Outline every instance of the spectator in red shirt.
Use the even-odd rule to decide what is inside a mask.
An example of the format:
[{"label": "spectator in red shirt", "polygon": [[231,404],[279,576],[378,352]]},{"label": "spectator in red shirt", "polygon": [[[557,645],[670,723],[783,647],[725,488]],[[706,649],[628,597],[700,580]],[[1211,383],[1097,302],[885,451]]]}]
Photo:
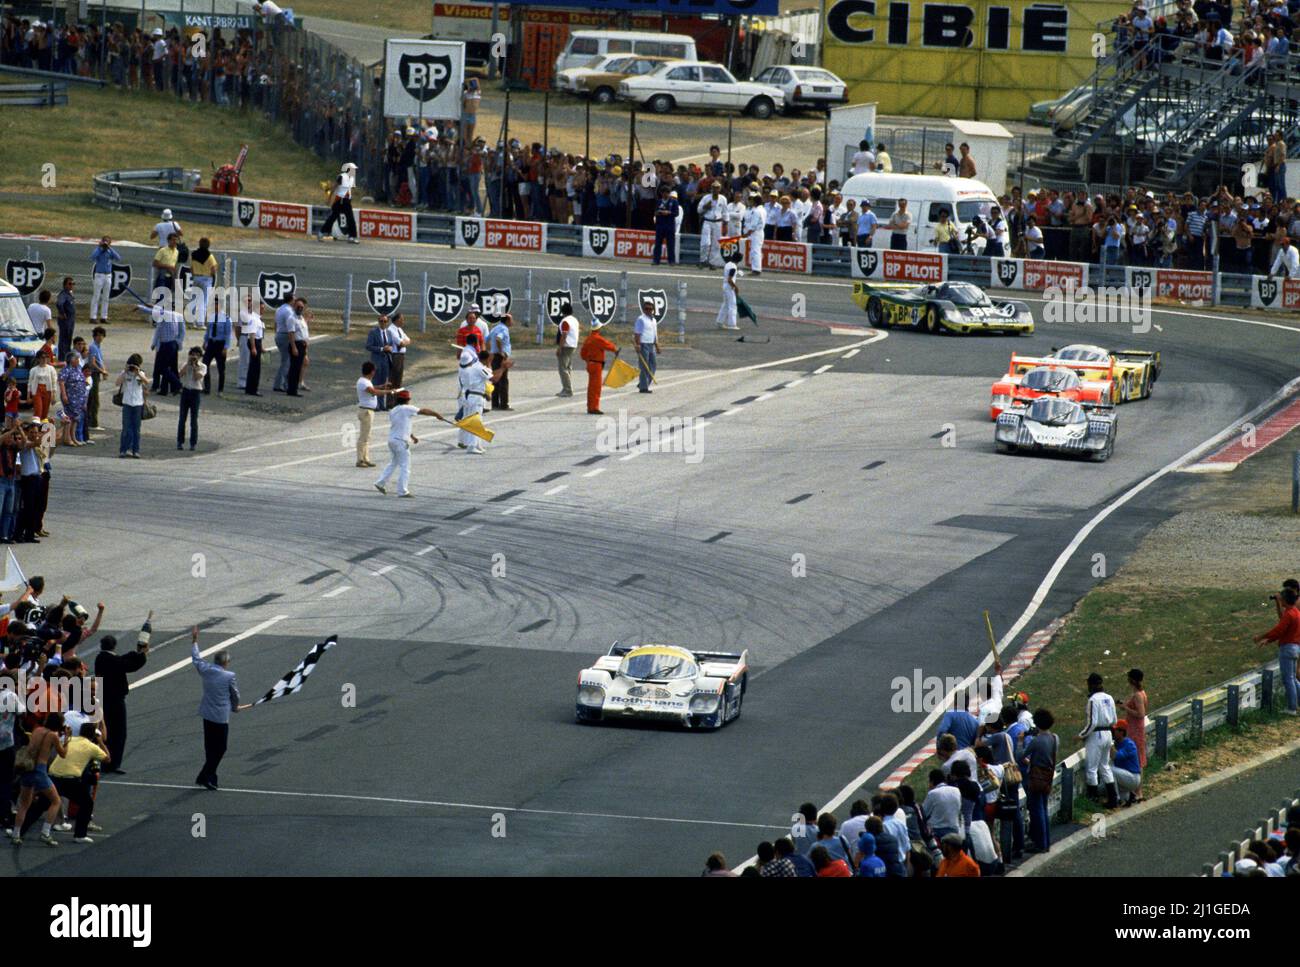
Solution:
[{"label": "spectator in red shirt", "polygon": [[817,845],[810,851],[809,858],[816,870],[816,877],[851,877],[852,873],[847,863],[843,859],[832,858],[825,846]]},{"label": "spectator in red shirt", "polygon": [[941,838],[940,846],[943,856],[936,874],[937,877],[977,877],[981,876],[978,864],[964,851],[961,836],[955,833],[950,833]]},{"label": "spectator in red shirt", "polygon": [[1280,672],[1287,701],[1286,715],[1297,715],[1298,693],[1296,677],[1297,662],[1300,657],[1300,609],[1296,605],[1300,598],[1300,593],[1290,587],[1283,589],[1279,603],[1281,613],[1277,624],[1267,632],[1254,636],[1254,640],[1259,646],[1270,640],[1278,645]]}]

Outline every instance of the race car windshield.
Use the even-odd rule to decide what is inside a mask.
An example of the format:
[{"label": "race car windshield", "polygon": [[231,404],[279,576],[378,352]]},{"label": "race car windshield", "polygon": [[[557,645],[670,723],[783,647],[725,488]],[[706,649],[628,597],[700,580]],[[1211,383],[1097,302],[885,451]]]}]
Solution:
[{"label": "race car windshield", "polygon": [[1023,383],[1024,387],[1031,390],[1048,393],[1058,393],[1076,388],[1079,383],[1078,376],[1071,371],[1065,370],[1043,368],[1032,370],[1024,376]]},{"label": "race car windshield", "polygon": [[939,297],[950,301],[959,306],[978,306],[987,305],[990,301],[985,293],[976,286],[968,283],[947,283],[940,287]]},{"label": "race car windshield", "polygon": [[1107,354],[1103,351],[1089,347],[1065,347],[1056,353],[1056,358],[1070,361],[1093,362],[1107,362]]},{"label": "race car windshield", "polygon": [[1048,397],[1036,400],[1029,408],[1029,418],[1041,424],[1053,426],[1063,426],[1073,422],[1080,421],[1083,417],[1081,408],[1071,401]]},{"label": "race car windshield", "polygon": [[36,330],[21,299],[17,294],[0,297],[0,337],[27,339],[38,339],[39,335]]},{"label": "race car windshield", "polygon": [[622,675],[639,680],[667,680],[690,677],[696,673],[696,665],[683,657],[675,654],[653,653],[626,657],[619,668]]}]

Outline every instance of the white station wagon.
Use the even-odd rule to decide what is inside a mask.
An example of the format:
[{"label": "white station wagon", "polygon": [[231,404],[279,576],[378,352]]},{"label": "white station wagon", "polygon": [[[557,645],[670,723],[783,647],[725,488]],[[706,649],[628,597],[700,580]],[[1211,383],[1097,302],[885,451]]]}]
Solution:
[{"label": "white station wagon", "polygon": [[756,118],[765,119],[784,109],[785,99],[781,89],[770,85],[739,81],[721,64],[706,62],[693,63],[667,63],[652,73],[621,81],[617,96],[620,100],[629,101],[661,114],[677,109],[692,110],[732,110],[749,114]]},{"label": "white station wagon", "polygon": [[778,87],[784,92],[787,109],[806,108],[826,110],[833,106],[847,102],[846,83],[832,72],[816,67],[796,65],[778,65],[766,68],[753,80],[757,83]]}]

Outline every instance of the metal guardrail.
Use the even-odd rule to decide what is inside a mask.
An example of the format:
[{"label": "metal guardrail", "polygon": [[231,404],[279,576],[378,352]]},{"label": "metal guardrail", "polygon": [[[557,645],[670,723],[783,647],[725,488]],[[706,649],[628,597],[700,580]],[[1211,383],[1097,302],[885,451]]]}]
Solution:
[{"label": "metal guardrail", "polygon": [[68,92],[67,85],[52,81],[42,84],[0,84],[0,107],[46,107],[65,106],[68,102]]},{"label": "metal guardrail", "polygon": [[[103,172],[93,177],[93,198],[96,204],[116,210],[130,209],[156,214],[169,207],[177,219],[225,225],[232,224],[232,197],[192,191],[200,179],[199,171],[176,168],[159,168]],[[850,279],[852,250],[844,245],[811,245],[812,276]],[[416,239],[417,243],[452,246],[456,224],[454,215],[418,212],[416,216]],[[582,225],[547,224],[547,253],[582,258]],[[982,256],[948,255],[948,278],[986,285],[989,280],[989,258]],[[1251,276],[1217,273],[1218,305],[1247,306],[1251,304]],[[1089,279],[1098,284],[1124,285],[1125,266],[1089,263]],[[691,264],[699,259],[699,235],[682,234],[678,243],[678,263]],[[312,205],[312,225],[321,225],[328,214],[328,208]]]},{"label": "metal guardrail", "polygon": [[1292,797],[1282,801],[1277,809],[1270,811],[1257,826],[1244,832],[1244,838],[1233,842],[1229,849],[1220,853],[1216,863],[1203,863],[1201,877],[1219,877],[1233,874],[1236,864],[1249,850],[1249,845],[1252,840],[1263,840],[1284,827],[1286,815],[1289,810],[1300,805],[1300,789]]}]

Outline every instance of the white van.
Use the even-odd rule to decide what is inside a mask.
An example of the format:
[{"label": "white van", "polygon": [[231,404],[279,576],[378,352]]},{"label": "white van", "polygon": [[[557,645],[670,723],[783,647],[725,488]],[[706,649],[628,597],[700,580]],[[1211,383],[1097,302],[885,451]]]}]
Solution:
[{"label": "white van", "polygon": [[556,60],[555,72],[582,66],[602,55],[619,53],[653,56],[690,61],[697,61],[695,39],[687,35],[637,31],[580,30],[571,34],[565,47]]},{"label": "white van", "polygon": [[964,241],[967,229],[977,215],[986,221],[997,198],[988,186],[978,180],[940,176],[899,174],[886,172],[869,172],[849,177],[840,191],[845,201],[852,198],[860,205],[864,199],[869,201],[881,224],[874,236],[873,248],[889,248],[890,232],[884,228],[899,198],[906,198],[912,219],[908,243],[909,250],[935,251],[934,226],[938,223],[940,210],[947,210],[958,231],[958,239]]}]

